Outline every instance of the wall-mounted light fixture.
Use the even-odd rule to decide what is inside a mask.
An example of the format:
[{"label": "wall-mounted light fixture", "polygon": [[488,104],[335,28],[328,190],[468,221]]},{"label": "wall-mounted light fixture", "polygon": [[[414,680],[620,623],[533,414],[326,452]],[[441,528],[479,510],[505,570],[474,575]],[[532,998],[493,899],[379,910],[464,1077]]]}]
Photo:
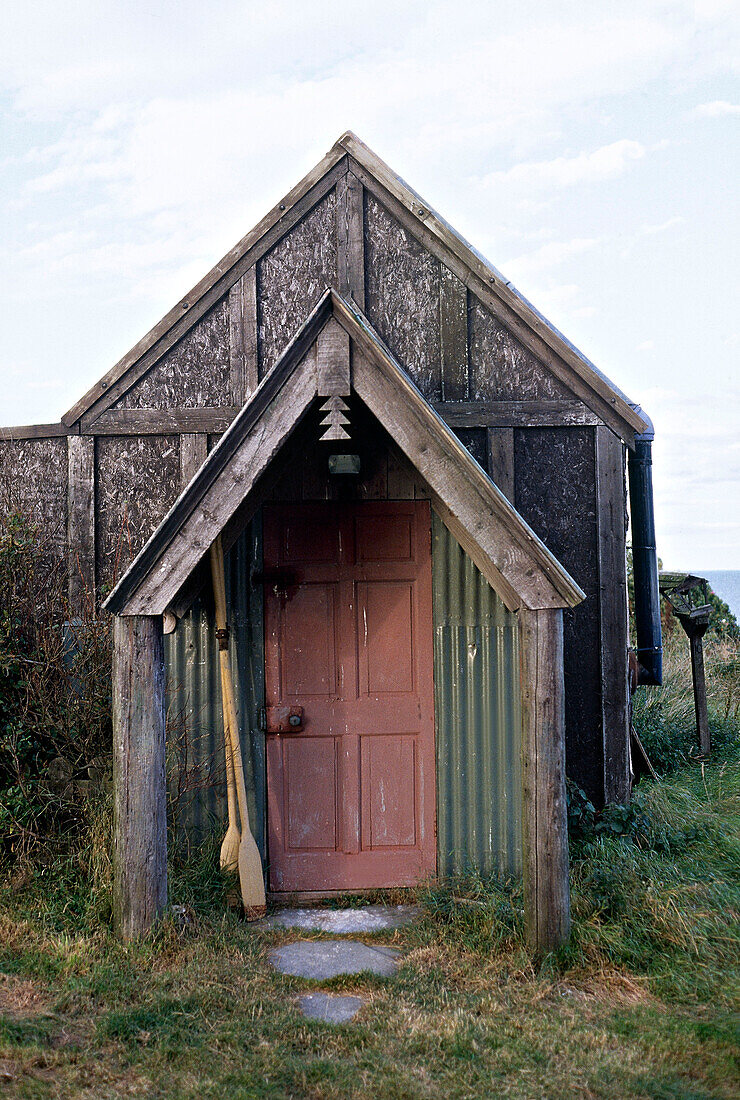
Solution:
[{"label": "wall-mounted light fixture", "polygon": [[360,456],[355,454],[333,454],[329,456],[328,463],[329,474],[334,475],[355,476],[359,475],[361,466],[360,460]]}]

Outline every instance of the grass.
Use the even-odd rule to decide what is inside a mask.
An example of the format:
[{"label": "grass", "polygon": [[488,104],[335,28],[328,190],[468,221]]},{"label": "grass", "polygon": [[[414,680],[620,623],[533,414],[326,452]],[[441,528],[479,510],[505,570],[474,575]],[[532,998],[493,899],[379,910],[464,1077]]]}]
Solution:
[{"label": "grass", "polygon": [[740,765],[730,760],[709,765],[690,764],[643,788],[625,832],[594,834],[578,842],[573,854],[574,935],[568,948],[535,968],[522,943],[522,897],[508,884],[472,877],[418,891],[424,917],[409,928],[374,938],[402,949],[404,963],[394,980],[364,977],[323,982],[320,988],[361,994],[367,1002],[353,1024],[335,1027],[303,1019],[295,1003],[300,992],[317,985],[275,973],[267,962],[268,949],[292,937],[284,931],[256,931],[224,909],[224,886],[216,872],[216,847],[207,847],[173,876],[172,899],[185,907],[186,921],[166,920],[147,940],[124,947],[109,932],[99,891],[90,892],[69,861],[7,886],[0,895],[0,1083],[4,1097],[350,1098],[493,1097],[686,1098],[738,1096],[737,972],[740,904]]},{"label": "grass", "polygon": [[[217,841],[187,855],[172,852],[170,914],[148,938],[122,946],[110,931],[110,816],[105,798],[92,811],[89,842],[62,855],[44,853],[0,879],[0,1094],[9,1098],[309,1098],[313,1100],[510,1097],[530,1100],[680,1099],[739,1096],[740,776],[738,733],[740,670],[737,652],[707,645],[711,721],[715,747],[711,763],[697,757],[685,648],[675,643],[666,656],[666,686],[638,694],[636,720],[643,741],[664,778],[641,783],[629,808],[613,807],[597,816],[583,795],[572,792],[571,886],[574,931],[567,947],[535,966],[522,941],[523,903],[519,886],[472,875],[407,894],[388,892],[387,902],[416,901],[424,914],[413,926],[369,938],[400,948],[403,962],[395,978],[347,977],[319,984],[279,975],[269,966],[268,951],[295,935],[248,926],[227,909],[230,884],[219,874]],[[352,1023],[337,1027],[303,1019],[296,1004],[300,993],[315,988],[360,995],[366,1003]]]},{"label": "grass", "polygon": [[[689,643],[685,635],[676,627],[671,635],[665,636],[663,686],[639,690],[634,697],[634,721],[651,761],[660,774],[698,758],[693,691],[689,661]],[[714,757],[722,759],[732,755],[736,751],[740,713],[740,643],[718,639],[709,634],[704,645],[709,725]]]}]

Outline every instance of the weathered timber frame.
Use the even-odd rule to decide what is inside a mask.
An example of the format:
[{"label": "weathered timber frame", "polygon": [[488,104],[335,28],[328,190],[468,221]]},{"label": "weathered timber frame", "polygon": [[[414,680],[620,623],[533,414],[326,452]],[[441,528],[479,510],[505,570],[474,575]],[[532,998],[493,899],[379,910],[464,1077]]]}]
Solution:
[{"label": "weathered timber frame", "polygon": [[[195,475],[106,601],[105,608],[116,615],[115,637],[117,820],[117,886],[120,928],[126,937],[148,929],[162,902],[166,843],[160,824],[162,811],[152,808],[152,780],[121,788],[131,774],[131,758],[137,756],[158,774],[163,762],[163,727],[158,700],[163,669],[160,618],[171,613],[215,538],[235,522],[244,526],[261,502],[260,485],[273,459],[311,407],[328,395],[356,395],[396,442],[426,484],[435,509],[509,609],[520,615],[524,778],[522,794],[525,829],[525,891],[529,942],[540,953],[563,943],[569,928],[567,837],[565,810],[562,609],[579,603],[584,594],[421,395],[354,303],[329,290]],[[158,701],[149,706],[132,705],[126,692],[137,661],[136,685],[141,697]]]}]

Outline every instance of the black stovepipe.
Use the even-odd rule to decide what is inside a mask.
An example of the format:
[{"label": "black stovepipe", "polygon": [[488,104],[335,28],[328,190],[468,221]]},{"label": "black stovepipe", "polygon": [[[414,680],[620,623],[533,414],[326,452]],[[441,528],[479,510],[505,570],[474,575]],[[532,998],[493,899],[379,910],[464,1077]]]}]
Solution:
[{"label": "black stovepipe", "polygon": [[662,639],[652,480],[652,444],[655,432],[652,423],[640,407],[635,408],[649,425],[648,430],[635,437],[635,450],[629,452],[628,463],[630,506],[632,530],[632,547],[637,655],[640,666],[639,683],[657,685],[662,684]]}]

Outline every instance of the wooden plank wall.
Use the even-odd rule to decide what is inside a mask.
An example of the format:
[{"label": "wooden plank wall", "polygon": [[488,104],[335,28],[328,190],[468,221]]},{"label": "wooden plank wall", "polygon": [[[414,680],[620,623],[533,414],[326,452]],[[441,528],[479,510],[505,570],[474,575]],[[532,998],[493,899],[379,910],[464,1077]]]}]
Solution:
[{"label": "wooden plank wall", "polygon": [[134,409],[157,409],[222,407],[237,403],[231,398],[231,373],[228,298],[223,298],[163,358],[113,405],[113,410]]},{"label": "wooden plank wall", "polygon": [[95,438],[86,436],[70,436],[67,441],[68,449],[68,480],[67,535],[69,571],[68,582],[70,613],[73,618],[91,617],[95,610],[96,527],[95,518]]},{"label": "wooden plank wall", "polygon": [[336,193],[332,190],[301,222],[257,263],[257,289],[259,345],[259,373],[261,379],[276,362],[281,352],[329,286],[337,283]]}]

